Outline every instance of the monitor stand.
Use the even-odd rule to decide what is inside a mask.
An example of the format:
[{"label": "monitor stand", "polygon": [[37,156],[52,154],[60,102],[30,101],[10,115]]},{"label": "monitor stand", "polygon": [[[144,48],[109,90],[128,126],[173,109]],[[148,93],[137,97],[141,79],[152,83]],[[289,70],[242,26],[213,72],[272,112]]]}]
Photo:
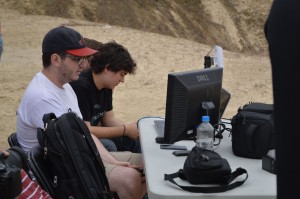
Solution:
[{"label": "monitor stand", "polygon": [[[194,130],[189,130],[187,134],[191,136],[183,139],[184,140],[194,140],[195,138],[193,131]],[[155,139],[156,143],[162,144],[166,143],[164,141],[164,137],[157,136]]]}]

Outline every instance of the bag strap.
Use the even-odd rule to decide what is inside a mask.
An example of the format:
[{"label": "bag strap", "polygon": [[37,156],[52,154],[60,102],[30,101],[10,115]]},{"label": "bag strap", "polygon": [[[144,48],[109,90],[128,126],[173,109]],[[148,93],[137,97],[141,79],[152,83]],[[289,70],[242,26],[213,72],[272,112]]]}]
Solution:
[{"label": "bag strap", "polygon": [[[178,172],[170,174],[165,174],[164,179],[176,185],[182,189],[190,192],[199,193],[218,193],[227,191],[233,189],[242,185],[247,180],[248,176],[248,174],[246,170],[242,168],[238,168],[233,172],[232,172],[228,182],[228,184],[222,184],[218,186],[206,187],[208,186],[203,187],[195,186],[184,186],[180,185],[174,181],[174,178],[176,178],[183,174],[183,170],[181,168]],[[232,181],[242,174],[246,174],[246,176],[244,180],[238,181],[233,182],[235,183],[230,184]]]},{"label": "bag strap", "polygon": [[246,147],[248,151],[253,151],[253,147],[254,148],[252,140],[253,140],[252,138],[255,131],[258,127],[258,125],[253,123],[251,124],[250,124],[246,130]]},{"label": "bag strap", "polygon": [[48,125],[51,121],[52,120],[57,118],[55,114],[51,112],[52,113],[48,113],[44,114],[42,120],[43,120],[44,128],[45,129],[38,127],[37,130],[37,139],[40,146],[45,147],[46,138],[45,137],[44,133],[48,126]]}]

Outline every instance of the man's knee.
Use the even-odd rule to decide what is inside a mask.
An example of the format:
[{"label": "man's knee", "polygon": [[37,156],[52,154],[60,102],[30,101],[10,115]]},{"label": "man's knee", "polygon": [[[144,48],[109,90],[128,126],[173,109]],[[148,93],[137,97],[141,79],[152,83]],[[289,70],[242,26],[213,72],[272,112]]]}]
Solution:
[{"label": "man's knee", "polygon": [[128,196],[128,195],[132,195],[132,198],[135,198],[140,195],[141,189],[141,179],[140,175],[135,169],[127,167],[117,166],[112,171],[109,177],[109,180],[110,186],[112,190],[117,192],[119,196],[124,194]]}]

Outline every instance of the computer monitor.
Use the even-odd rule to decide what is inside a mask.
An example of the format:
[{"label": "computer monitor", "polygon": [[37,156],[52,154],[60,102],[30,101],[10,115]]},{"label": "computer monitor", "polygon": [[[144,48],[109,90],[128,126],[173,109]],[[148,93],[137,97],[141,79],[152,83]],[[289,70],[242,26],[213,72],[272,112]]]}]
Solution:
[{"label": "computer monitor", "polygon": [[[189,71],[170,73],[168,75],[166,103],[165,118],[165,128],[163,142],[172,144],[177,141],[194,137],[195,133],[194,134],[195,127],[201,123],[201,117],[204,115],[209,115],[211,124],[214,125],[219,123],[219,116],[220,98],[222,86],[223,68],[215,66],[215,67],[207,68]],[[213,103],[214,108],[210,110],[203,108],[203,103],[205,102]]]}]

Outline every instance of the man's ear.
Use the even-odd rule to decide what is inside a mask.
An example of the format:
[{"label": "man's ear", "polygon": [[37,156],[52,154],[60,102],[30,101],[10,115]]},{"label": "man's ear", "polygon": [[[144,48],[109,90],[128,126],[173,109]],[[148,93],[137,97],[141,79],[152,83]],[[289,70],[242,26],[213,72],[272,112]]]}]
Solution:
[{"label": "man's ear", "polygon": [[105,74],[106,73],[109,72],[109,68],[108,70],[109,64],[107,64],[104,69]]},{"label": "man's ear", "polygon": [[60,64],[62,60],[61,56],[55,53],[51,55],[51,64],[56,66],[60,65]]}]

